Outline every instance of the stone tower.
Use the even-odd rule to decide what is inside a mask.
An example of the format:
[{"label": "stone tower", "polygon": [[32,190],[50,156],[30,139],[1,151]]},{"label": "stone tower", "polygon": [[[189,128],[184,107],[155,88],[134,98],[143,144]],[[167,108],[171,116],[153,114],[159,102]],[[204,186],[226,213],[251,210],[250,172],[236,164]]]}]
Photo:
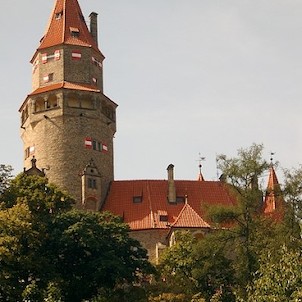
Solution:
[{"label": "stone tower", "polygon": [[43,168],[49,181],[68,191],[77,200],[77,207],[98,210],[105,198],[110,184],[114,177],[113,158],[113,138],[116,131],[116,104],[103,94],[103,63],[104,57],[98,47],[97,26],[97,13],[91,13],[89,30],[77,0],[56,0],[45,34],[40,41],[40,45],[35,52],[31,61],[32,65],[32,91],[26,98],[20,108],[21,120],[21,135],[24,145],[24,168],[30,168],[33,154],[40,168]]}]

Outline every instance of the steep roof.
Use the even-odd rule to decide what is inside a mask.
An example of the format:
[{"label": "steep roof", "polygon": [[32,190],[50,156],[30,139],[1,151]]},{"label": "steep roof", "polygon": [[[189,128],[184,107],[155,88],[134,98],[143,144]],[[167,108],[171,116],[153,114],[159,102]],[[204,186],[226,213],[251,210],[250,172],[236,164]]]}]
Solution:
[{"label": "steep roof", "polygon": [[185,228],[183,227],[190,228],[210,228],[210,225],[202,219],[192,207],[187,203],[185,203],[180,213],[175,221],[172,225],[172,227],[177,228]]},{"label": "steep roof", "polygon": [[274,168],[272,164],[269,170],[269,175],[266,193],[264,201],[263,211],[267,214],[270,214],[277,210],[277,209],[282,207],[283,199],[279,182]]},{"label": "steep roof", "polygon": [[[178,202],[174,203],[169,203],[167,199],[168,189],[168,180],[126,180],[124,181],[113,181],[104,204],[102,210],[111,212],[122,217],[132,230],[138,230],[158,228],[163,229],[167,229],[178,220],[177,227],[186,226],[181,223],[188,224],[186,220],[189,216],[194,217],[194,222],[190,222],[193,224],[197,223],[196,216],[192,214],[191,207],[201,218],[203,215],[201,204],[213,204],[234,205],[235,199],[230,192],[226,184],[218,181],[197,181],[175,180],[176,193]],[[184,208],[185,197],[189,206]],[[179,216],[182,210],[184,215]]]},{"label": "steep roof", "polygon": [[77,0],[56,0],[55,3],[54,8],[51,14],[47,28],[44,36],[41,40],[40,46],[38,47],[38,51],[39,50],[58,45],[65,44],[91,47],[95,50],[100,53],[100,51],[90,32],[89,31],[83,15],[81,9]]}]

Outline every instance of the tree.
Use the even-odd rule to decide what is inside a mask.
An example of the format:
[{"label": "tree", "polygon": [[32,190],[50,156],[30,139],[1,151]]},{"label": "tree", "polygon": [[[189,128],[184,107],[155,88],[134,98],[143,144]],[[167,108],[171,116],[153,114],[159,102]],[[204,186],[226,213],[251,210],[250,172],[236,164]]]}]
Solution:
[{"label": "tree", "polygon": [[62,290],[64,289],[64,301],[79,301],[95,296],[100,288],[105,288],[112,289],[118,286],[130,285],[134,282],[140,282],[140,277],[153,272],[152,267],[148,261],[146,251],[140,246],[139,242],[133,239],[129,235],[129,229],[127,225],[121,222],[121,219],[109,213],[103,213],[85,212],[73,210],[59,215],[55,218],[51,227],[52,231],[49,241],[49,250],[59,256],[53,262],[60,281]]},{"label": "tree", "polygon": [[219,155],[217,159],[218,165],[226,180],[234,190],[238,201],[236,207],[224,209],[220,207],[215,207],[209,210],[209,214],[212,218],[214,222],[223,223],[230,223],[234,226],[230,230],[229,239],[233,241],[233,247],[236,247],[236,263],[240,265],[237,270],[238,278],[245,284],[252,279],[252,274],[257,267],[256,255],[253,246],[253,237],[259,225],[259,215],[262,204],[262,193],[259,188],[258,183],[258,178],[268,169],[269,165],[262,157],[263,145],[254,144],[246,149],[239,149],[237,158],[228,158],[224,155]]},{"label": "tree", "polygon": [[301,250],[297,251],[290,250],[285,245],[281,249],[274,252],[274,257],[270,252],[264,257],[262,257],[259,270],[255,274],[255,278],[248,288],[248,292],[247,301],[250,302],[254,301],[261,302],[292,302],[301,301],[302,297],[302,293],[301,289],[302,285],[302,265]]},{"label": "tree", "polygon": [[[208,301],[219,301],[215,297],[219,296],[220,301],[224,301],[229,302],[234,301],[234,297],[231,286],[233,283],[233,271],[229,260],[223,253],[223,236],[219,237],[209,234],[199,240],[195,239],[189,231],[176,232],[176,243],[164,252],[160,260],[159,270],[164,281],[163,290],[168,293],[173,297],[179,294],[184,295],[184,301],[205,301],[204,298]],[[162,295],[155,296],[165,301]]]},{"label": "tree", "polygon": [[10,183],[10,181],[12,177],[11,173],[12,171],[12,167],[8,165],[6,165],[0,164],[0,195],[7,189]]},{"label": "tree", "polygon": [[121,222],[120,218],[114,216],[108,213],[96,213],[71,210],[73,200],[66,194],[53,185],[47,183],[46,179],[34,176],[19,175],[3,195],[3,201],[0,210],[0,301],[50,301],[79,302],[83,299],[89,299],[98,293],[100,288],[112,289],[116,287],[131,286],[133,282],[139,282],[144,274],[154,271],[147,259],[147,253],[136,240],[130,238],[128,226]]},{"label": "tree", "polygon": [[286,218],[288,222],[291,227],[290,230],[292,235],[296,237],[297,236],[297,232],[300,233],[300,229],[297,228],[297,222],[300,222],[302,218],[302,166],[298,167],[300,168],[294,169],[287,169],[284,171],[285,177],[284,192],[284,196],[287,203],[287,207]]}]

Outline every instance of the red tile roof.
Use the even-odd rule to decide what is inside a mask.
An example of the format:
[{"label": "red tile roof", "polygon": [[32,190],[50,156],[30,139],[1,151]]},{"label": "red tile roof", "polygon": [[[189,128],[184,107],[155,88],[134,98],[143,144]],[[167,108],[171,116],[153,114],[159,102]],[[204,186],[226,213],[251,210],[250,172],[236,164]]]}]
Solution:
[{"label": "red tile roof", "polygon": [[[100,53],[100,51],[97,46],[89,31],[82,13],[81,9],[77,0],[57,0],[54,7],[53,11],[50,17],[46,32],[44,36],[38,49],[39,50],[58,45],[65,44],[91,47],[95,50]],[[73,35],[72,32],[78,32],[79,35]]]},{"label": "red tile roof", "polygon": [[[179,219],[179,227],[182,221],[188,223],[186,220],[189,216],[189,206],[185,210],[184,216],[180,217],[179,216],[184,207],[184,202],[172,204],[167,201],[168,185],[168,181],[164,180],[127,180],[123,181],[113,181],[105,203],[102,210],[111,212],[122,217],[132,230],[138,230],[158,228],[164,229],[168,228]],[[203,215],[201,204],[215,204],[234,205],[235,199],[231,194],[226,184],[218,181],[187,181],[175,180],[176,191],[176,195],[185,198],[187,195],[187,201],[190,207],[202,218]],[[142,196],[142,202],[133,202],[133,197],[139,194]],[[165,221],[162,216],[167,216]],[[193,217],[192,210],[190,216]],[[198,223],[196,219],[194,223]]]},{"label": "red tile roof", "polygon": [[201,218],[191,206],[187,203],[186,203],[182,209],[179,215],[175,221],[172,225],[172,227],[179,228],[184,228],[182,227],[191,228],[210,228],[210,225]]},{"label": "red tile roof", "polygon": [[268,180],[267,189],[264,201],[263,212],[266,214],[270,214],[276,211],[277,210],[282,210],[283,198],[281,194],[281,190],[279,182],[273,166],[271,166],[269,172],[269,176]]},{"label": "red tile roof", "polygon": [[30,96],[38,94],[55,90],[63,88],[68,89],[81,90],[85,91],[100,92],[100,90],[95,88],[95,86],[87,84],[83,84],[67,82],[65,81],[66,82],[62,82],[49,85],[42,87],[41,87],[37,89],[28,95]]}]

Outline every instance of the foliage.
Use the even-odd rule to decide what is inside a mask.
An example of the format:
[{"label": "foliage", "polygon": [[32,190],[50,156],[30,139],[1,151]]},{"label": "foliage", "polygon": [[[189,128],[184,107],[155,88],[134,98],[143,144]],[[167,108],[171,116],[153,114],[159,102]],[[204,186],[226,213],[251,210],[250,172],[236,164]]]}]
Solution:
[{"label": "foliage", "polygon": [[80,299],[89,298],[96,294],[100,285],[106,288],[113,288],[118,285],[135,282],[140,282],[140,276],[152,272],[152,268],[147,259],[147,255],[145,250],[141,248],[139,242],[129,237],[128,232],[128,226],[122,223],[120,219],[108,213],[98,213],[74,211],[70,211],[59,215],[55,218],[51,227],[52,230],[49,249],[56,252],[58,256],[53,262],[57,272],[59,272],[61,280],[61,287],[64,288],[66,301],[76,301]]},{"label": "foliage", "polygon": [[202,293],[204,297],[213,301],[224,301],[229,302],[234,301],[234,296],[232,292],[232,288],[235,283],[235,273],[233,264],[231,260],[232,254],[227,253],[233,249],[232,243],[228,238],[229,233],[222,231],[217,231],[211,234],[208,234],[201,240],[196,243],[192,255],[195,260],[195,264],[192,273],[193,276],[196,281],[198,290]]},{"label": "foliage", "polygon": [[298,166],[300,167],[296,169],[290,169],[292,170],[287,169],[284,171],[285,177],[284,192],[284,196],[288,205],[287,208],[286,218],[288,222],[291,226],[291,235],[297,236],[296,235],[297,230],[296,225],[296,221],[300,222],[302,218],[302,166]]},{"label": "foliage", "polygon": [[235,257],[238,265],[237,274],[238,280],[241,280],[242,284],[246,283],[252,278],[252,274],[257,268],[256,252],[253,246],[255,232],[259,226],[259,215],[262,204],[262,193],[259,188],[258,183],[258,178],[268,169],[269,165],[262,157],[263,145],[254,144],[246,149],[239,149],[237,158],[228,158],[224,155],[218,155],[218,166],[227,180],[235,190],[238,202],[236,206],[232,209],[216,209],[211,213],[213,220],[221,223],[225,222],[229,223],[232,222],[234,227],[231,229],[231,233],[228,237],[233,243]]},{"label": "foliage", "polygon": [[255,278],[248,288],[248,302],[256,301],[261,302],[292,302],[301,301],[302,295],[301,289],[302,285],[302,265],[301,250],[297,251],[289,250],[287,247],[283,246],[280,250],[276,251],[274,257],[271,252],[261,259],[261,263],[260,268],[255,275]]},{"label": "foliage", "polygon": [[147,273],[154,271],[148,261],[146,252],[135,239],[130,238],[127,227],[119,218],[107,213],[95,213],[70,210],[73,200],[67,195],[54,186],[47,183],[45,179],[40,177],[20,175],[14,180],[9,188],[5,191],[0,217],[0,300],[9,302],[22,301],[50,301],[79,302],[84,299],[88,299],[97,294],[100,287],[111,289],[127,286],[131,287],[133,282],[139,284]]},{"label": "foliage", "polygon": [[176,284],[182,290],[188,290],[194,280],[192,276],[192,271],[194,267],[195,263],[195,259],[191,256],[193,251],[193,247],[197,240],[187,230],[182,232],[175,232],[175,244],[170,248],[165,250],[161,256],[159,268],[161,272],[162,277],[167,283]]},{"label": "foliage", "polygon": [[12,176],[11,172],[13,171],[12,167],[8,165],[0,164],[0,195],[7,189],[10,183]]},{"label": "foliage", "polygon": [[49,217],[49,214],[54,215],[58,213],[63,211],[70,210],[73,204],[74,204],[74,200],[66,193],[60,190],[59,188],[52,184],[49,184],[46,178],[38,176],[29,176],[21,172],[15,179],[13,179],[8,189],[4,192],[2,200],[5,207],[11,207],[15,205],[19,202],[26,203],[33,215],[43,216]]}]

